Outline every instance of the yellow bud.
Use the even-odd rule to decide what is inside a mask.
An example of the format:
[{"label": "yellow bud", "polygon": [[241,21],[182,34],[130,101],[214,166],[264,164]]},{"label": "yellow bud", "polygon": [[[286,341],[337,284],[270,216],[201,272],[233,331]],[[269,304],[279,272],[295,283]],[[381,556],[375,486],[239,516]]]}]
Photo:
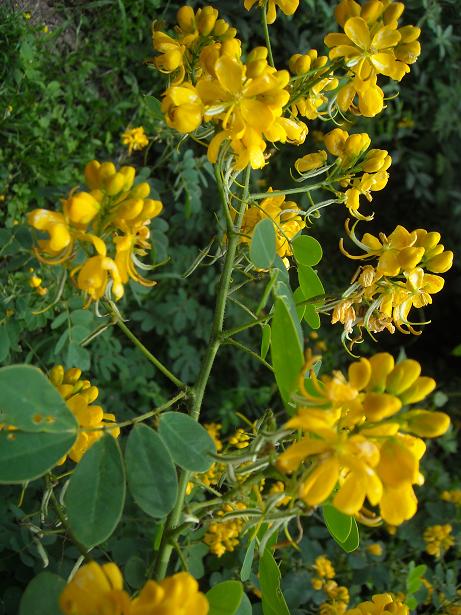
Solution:
[{"label": "yellow bud", "polygon": [[383,3],[379,0],[370,0],[363,5],[360,13],[360,17],[366,21],[372,23],[376,21],[380,16],[383,10]]},{"label": "yellow bud", "polygon": [[395,366],[391,373],[388,375],[386,383],[386,390],[395,395],[399,395],[413,384],[419,376],[421,372],[421,366],[417,361],[410,359],[406,359]]},{"label": "yellow bud", "polygon": [[380,113],[384,105],[384,95],[381,89],[377,87],[370,87],[364,90],[358,91],[359,99],[359,112],[365,117],[373,117],[379,113]]},{"label": "yellow bud", "polygon": [[33,288],[37,288],[41,286],[42,280],[41,278],[35,275],[34,275],[30,278],[29,283],[29,285]]},{"label": "yellow bud", "polygon": [[407,430],[421,437],[433,438],[441,436],[448,430],[450,423],[450,417],[446,414],[442,412],[432,412],[425,410],[413,410],[405,414],[406,425],[405,426]]},{"label": "yellow bud", "polygon": [[81,369],[77,368],[70,368],[65,372],[63,382],[66,384],[74,384],[80,379],[81,375]]},{"label": "yellow bud", "polygon": [[332,155],[337,156],[341,156],[343,155],[345,143],[349,136],[347,132],[341,129],[337,128],[327,133],[324,137],[324,142],[327,149]]},{"label": "yellow bud", "polygon": [[101,165],[97,160],[93,160],[86,165],[84,170],[84,174],[86,183],[90,189],[94,189],[99,188],[100,184],[100,180],[99,171]]},{"label": "yellow bud", "polygon": [[130,196],[135,199],[143,199],[147,198],[150,193],[150,187],[148,183],[146,182],[142,182],[134,187],[131,191]]},{"label": "yellow bud", "polygon": [[64,376],[64,367],[61,365],[55,365],[50,371],[48,376],[50,380],[55,386],[60,385],[62,384]]},{"label": "yellow bud", "polygon": [[405,7],[403,3],[399,2],[393,2],[388,5],[384,12],[383,17],[384,23],[387,25],[393,22],[395,22],[399,19],[403,12]]},{"label": "yellow bud", "polygon": [[106,191],[109,196],[114,196],[123,190],[126,182],[126,178],[123,173],[117,172],[106,181]]},{"label": "yellow bud", "polygon": [[190,33],[195,30],[195,17],[194,10],[189,6],[183,6],[178,10],[177,15],[177,22],[181,29],[185,32]]},{"label": "yellow bud", "polygon": [[402,402],[406,404],[416,403],[421,401],[435,389],[436,383],[434,379],[429,377],[419,377],[415,382],[400,395]]},{"label": "yellow bud", "polygon": [[327,159],[327,152],[324,150],[319,150],[318,152],[305,155],[305,156],[296,160],[295,165],[296,170],[300,173],[305,173],[318,168],[322,167],[325,163]]},{"label": "yellow bud", "polygon": [[105,162],[100,165],[99,172],[100,179],[103,180],[115,174],[116,170],[115,165],[111,162]]},{"label": "yellow bud", "polygon": [[359,156],[362,152],[368,148],[371,142],[370,137],[365,133],[358,134],[354,134],[349,136],[346,141],[344,147],[345,153],[350,157],[355,157]]},{"label": "yellow bud", "polygon": [[223,35],[229,30],[229,26],[227,22],[223,19],[218,19],[214,27],[213,31],[213,35],[217,37],[221,37]]},{"label": "yellow bud", "polygon": [[363,401],[363,406],[364,412],[368,420],[372,422],[376,422],[393,415],[399,411],[402,405],[401,401],[395,396],[384,393],[378,393],[368,392]]},{"label": "yellow bud", "polygon": [[449,270],[452,266],[453,262],[453,251],[445,251],[433,257],[428,260],[425,264],[428,270],[434,273],[444,273]]},{"label": "yellow bud", "polygon": [[123,187],[123,191],[127,191],[130,190],[133,184],[135,176],[136,171],[134,167],[130,166],[124,166],[120,169],[119,173],[125,176],[125,183]]},{"label": "yellow bud", "polygon": [[217,20],[218,14],[218,10],[210,6],[207,6],[197,12],[197,26],[199,31],[202,36],[208,36],[212,31],[214,27]]},{"label": "yellow bud", "polygon": [[399,29],[398,31],[401,36],[400,43],[411,43],[415,41],[419,38],[421,31],[419,27],[408,25]]}]

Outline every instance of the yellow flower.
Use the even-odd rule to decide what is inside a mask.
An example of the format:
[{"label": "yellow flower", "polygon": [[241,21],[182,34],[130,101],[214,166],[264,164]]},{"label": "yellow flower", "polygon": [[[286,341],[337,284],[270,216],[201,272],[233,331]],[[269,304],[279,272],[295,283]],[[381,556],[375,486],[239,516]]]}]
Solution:
[{"label": "yellow flower", "polygon": [[40,252],[51,256],[58,262],[60,262],[68,257],[72,250],[73,242],[69,227],[62,213],[50,211],[45,209],[37,209],[28,213],[27,218],[29,224],[37,230],[48,233],[50,239],[42,239],[38,240],[38,248],[35,252],[38,257]]},{"label": "yellow flower", "polygon": [[76,267],[71,273],[72,278],[78,273],[76,284],[77,287],[87,293],[90,301],[97,301],[104,296],[110,278],[113,286],[111,290],[116,300],[120,299],[124,295],[124,290],[121,276],[118,268],[114,260],[106,256],[99,255],[87,259],[84,264]]},{"label": "yellow flower", "polygon": [[315,559],[314,568],[316,575],[322,579],[333,579],[336,574],[335,570],[331,562],[328,557],[324,555],[320,555]]},{"label": "yellow flower", "polygon": [[346,615],[383,615],[386,613],[390,613],[393,615],[409,615],[409,609],[401,600],[389,594],[381,594],[372,596],[372,601],[363,602],[354,608],[346,611]]},{"label": "yellow flower", "polygon": [[187,572],[180,572],[159,582],[151,581],[147,581],[138,596],[132,600],[129,615],[161,615],[165,614],[178,615],[207,615],[209,608],[208,600],[204,594],[200,592],[197,581]]},{"label": "yellow flower", "polygon": [[229,444],[235,448],[240,449],[248,447],[250,443],[250,437],[243,429],[239,428],[232,437],[229,438]]},{"label": "yellow flower", "polygon": [[455,543],[454,537],[452,535],[452,527],[449,523],[444,525],[436,525],[428,527],[424,532],[423,537],[426,544],[426,552],[431,555],[432,555],[438,559],[442,557],[446,551],[452,547]]},{"label": "yellow flower", "polygon": [[368,553],[376,557],[378,557],[382,555],[383,551],[382,545],[379,543],[374,543],[367,545],[366,549]]},{"label": "yellow flower", "polygon": [[192,132],[198,128],[202,122],[203,112],[203,103],[195,87],[191,84],[187,82],[180,85],[174,85],[167,89],[161,104],[161,109],[165,116],[165,120],[168,126],[184,134]]},{"label": "yellow flower", "polygon": [[135,128],[125,130],[122,135],[122,143],[128,147],[128,152],[130,155],[133,151],[142,150],[148,145],[149,141],[146,135],[143,126]]},{"label": "yellow flower", "polygon": [[205,544],[209,546],[211,552],[219,558],[226,552],[232,552],[239,543],[239,537],[245,523],[245,518],[239,515],[234,518],[221,520],[220,518],[238,511],[244,511],[246,507],[243,503],[238,502],[234,504],[225,504],[222,509],[217,514],[216,518],[208,526],[204,539]]},{"label": "yellow flower", "polygon": [[[297,9],[299,5],[299,0],[268,0],[266,8],[267,20],[267,24],[272,24],[276,19],[276,8],[279,7],[282,12],[286,15],[292,15]],[[265,0],[244,0],[244,6],[246,10],[250,10],[258,1],[258,6],[264,6]]]},{"label": "yellow flower", "polygon": [[65,615],[130,615],[130,603],[128,595],[123,589],[123,577],[118,567],[113,562],[101,566],[95,562],[90,562],[79,569],[70,582],[66,586],[60,596],[59,605]]},{"label": "yellow flower", "polygon": [[[105,430],[115,438],[119,437],[120,429],[116,426],[110,426],[115,420],[115,416],[111,413],[105,413],[102,407],[93,405],[99,394],[97,387],[91,385],[90,381],[81,379],[81,369],[74,368],[64,371],[63,365],[57,365],[50,370],[49,378],[65,400],[68,407],[76,418],[81,429],[79,432],[77,440],[68,454],[69,458],[77,463],[88,449],[103,435]],[[95,431],[96,427],[105,428]],[[59,462],[64,463],[66,456]],[[85,432],[85,428],[91,429]]]}]

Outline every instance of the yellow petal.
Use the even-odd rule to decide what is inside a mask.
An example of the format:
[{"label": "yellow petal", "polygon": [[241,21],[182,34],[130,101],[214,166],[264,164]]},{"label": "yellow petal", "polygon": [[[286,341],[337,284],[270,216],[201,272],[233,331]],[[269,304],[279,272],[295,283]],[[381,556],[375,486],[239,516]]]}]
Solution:
[{"label": "yellow petal", "polygon": [[330,458],[320,462],[308,476],[306,480],[301,485],[299,489],[299,497],[310,506],[315,506],[323,502],[329,497],[337,482],[340,468],[338,460],[331,456]]},{"label": "yellow petal", "polygon": [[406,359],[395,366],[391,373],[387,376],[386,387],[387,391],[395,395],[399,395],[413,384],[419,376],[421,372],[421,366],[417,361],[410,359]]},{"label": "yellow petal", "polygon": [[384,392],[387,377],[394,367],[394,358],[388,353],[378,353],[369,359],[371,367],[371,374],[368,387],[370,391]]},{"label": "yellow petal", "polygon": [[368,26],[364,19],[360,17],[352,17],[347,20],[344,26],[344,30],[346,34],[349,38],[354,43],[361,49],[368,49],[370,46],[370,34]]},{"label": "yellow petal", "polygon": [[242,84],[244,73],[244,67],[238,60],[225,56],[220,57],[215,64],[215,73],[222,87],[229,92],[233,94],[236,94],[240,92],[242,88]]},{"label": "yellow petal", "polygon": [[361,358],[360,361],[352,363],[349,367],[348,372],[348,379],[351,386],[356,389],[359,390],[366,388],[369,382],[371,374],[371,366],[368,360],[364,358]]}]

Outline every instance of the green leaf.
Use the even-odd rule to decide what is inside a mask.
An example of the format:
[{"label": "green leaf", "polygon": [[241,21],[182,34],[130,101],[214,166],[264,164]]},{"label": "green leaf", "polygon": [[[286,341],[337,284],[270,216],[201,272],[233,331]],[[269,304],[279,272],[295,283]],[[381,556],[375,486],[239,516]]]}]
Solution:
[{"label": "green leaf", "polygon": [[59,393],[41,371],[29,365],[18,365],[0,368],[0,384],[1,398],[0,423],[15,427],[14,431],[0,430],[0,483],[15,483],[40,477],[52,468],[70,450],[76,439],[78,426],[74,416]]},{"label": "green leaf", "polygon": [[310,304],[306,304],[305,309],[304,315],[304,319],[309,325],[313,329],[318,329],[321,323],[320,321],[320,317],[314,305]]},{"label": "green leaf", "polygon": [[239,606],[237,611],[236,611],[235,615],[252,615],[253,612],[252,605],[246,594],[245,593],[242,595],[242,599]]},{"label": "green leaf", "polygon": [[301,346],[303,346],[303,333],[296,305],[296,300],[289,284],[282,281],[278,281],[275,286],[274,291],[275,296],[283,299],[287,308],[288,308],[294,325],[296,329]]},{"label": "green leaf", "polygon": [[270,325],[266,324],[261,324],[262,332],[262,336],[260,353],[261,359],[265,359],[270,346],[271,338],[271,330]]},{"label": "green leaf", "polygon": [[76,539],[88,548],[100,544],[112,534],[119,522],[123,509],[125,498],[125,475],[121,453],[116,439],[110,435],[106,434],[90,447],[78,464],[70,480],[64,499],[67,511],[69,526]]},{"label": "green leaf", "polygon": [[243,585],[238,581],[229,580],[217,584],[208,591],[206,595],[209,603],[210,609],[207,615],[235,615],[241,603],[243,594]]},{"label": "green leaf", "polygon": [[252,566],[254,558],[254,554],[256,542],[256,540],[254,537],[249,543],[246,551],[240,573],[240,578],[242,582],[246,581],[250,578]]},{"label": "green leaf", "polygon": [[31,580],[23,594],[20,603],[18,615],[62,615],[59,605],[59,598],[66,584],[65,580],[55,574],[46,571],[39,574]]},{"label": "green leaf", "polygon": [[304,296],[300,287],[298,287],[293,294],[293,298],[295,302],[295,307],[298,319],[300,322],[303,318],[305,313],[306,308],[306,304],[302,302],[304,302]]},{"label": "green leaf", "polygon": [[189,416],[178,412],[167,412],[160,415],[159,433],[163,441],[168,448],[173,459],[176,464],[184,469],[196,472],[205,472],[209,469],[213,462],[211,455],[216,453],[216,448],[213,440],[203,426],[198,423]]},{"label": "green leaf", "polygon": [[285,301],[281,298],[276,298],[275,307],[271,328],[271,348],[272,364],[274,369],[276,381],[282,398],[287,405],[292,394],[297,388],[298,379],[304,363],[303,353],[297,330],[289,310],[286,305]]},{"label": "green leaf", "polygon": [[128,486],[134,500],[145,513],[155,518],[161,518],[171,511],[176,501],[178,484],[176,470],[169,452],[158,433],[146,425],[140,424],[134,427],[129,435],[126,447],[125,456]]},{"label": "green leaf", "polygon": [[349,553],[355,551],[359,547],[360,541],[359,532],[357,524],[355,518],[351,517],[351,529],[349,534],[345,541],[340,541],[332,535],[337,543],[345,552]]},{"label": "green leaf", "polygon": [[[305,299],[307,300],[319,296],[323,296],[325,292],[323,285],[315,271],[309,266],[304,266],[300,265],[298,268],[298,275],[299,283]],[[323,298],[321,298],[315,303],[323,303]]]},{"label": "green leaf", "polygon": [[352,530],[352,517],[340,511],[330,504],[325,504],[322,508],[323,515],[325,523],[329,531],[333,538],[341,543],[347,540]]},{"label": "green leaf", "polygon": [[163,120],[163,114],[161,110],[161,102],[156,98],[152,96],[145,96],[144,99],[148,110],[154,120]]},{"label": "green leaf", "polygon": [[295,259],[299,265],[314,266],[318,264],[322,258],[323,254],[321,244],[313,237],[306,235],[300,235],[294,239],[292,246]]},{"label": "green leaf", "polygon": [[8,334],[7,325],[0,325],[0,362],[2,362],[8,357],[10,348],[10,342]]},{"label": "green leaf", "polygon": [[270,268],[274,261],[276,254],[276,236],[273,222],[269,218],[265,218],[257,223],[254,229],[249,252],[250,259],[256,268],[265,269]]},{"label": "green leaf", "polygon": [[266,548],[263,555],[260,559],[259,572],[259,578],[262,595],[262,607],[264,615],[291,615],[280,587],[281,573],[270,550]]}]

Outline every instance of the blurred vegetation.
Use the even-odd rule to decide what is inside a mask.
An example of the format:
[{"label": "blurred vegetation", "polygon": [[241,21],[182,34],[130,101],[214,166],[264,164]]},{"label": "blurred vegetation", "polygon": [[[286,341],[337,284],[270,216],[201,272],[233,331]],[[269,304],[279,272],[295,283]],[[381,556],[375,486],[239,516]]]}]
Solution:
[{"label": "blurred vegetation", "polygon": [[[150,29],[152,20],[171,22],[180,3],[157,0],[74,0],[70,2],[0,3],[0,259],[0,364],[30,362],[46,370],[57,363],[82,367],[100,388],[104,407],[127,419],[169,398],[169,383],[111,326],[89,344],[85,343],[101,322],[65,287],[60,304],[52,306],[61,284],[59,271],[41,266],[30,254],[31,240],[24,216],[30,209],[54,204],[80,182],[84,163],[94,158],[128,161],[119,137],[126,127],[143,125],[152,142],[147,151],[129,158],[165,205],[164,215],[153,223],[153,262],[169,261],[155,276],[159,284],[150,292],[134,283],[119,307],[136,333],[187,383],[195,379],[199,363],[197,353],[206,346],[218,270],[206,257],[189,278],[182,277],[208,243],[217,208],[210,168],[200,147],[189,141],[177,146],[176,136],[165,127],[146,95],[160,96],[164,84],[146,63],[151,56]],[[388,91],[388,106],[380,117],[354,126],[369,132],[375,145],[388,149],[393,159],[389,186],[375,198],[375,219],[366,230],[390,232],[397,222],[411,229],[420,227],[441,231],[446,247],[456,251],[461,242],[461,186],[459,176],[461,149],[461,85],[461,0],[408,0],[405,22],[421,25],[423,54],[401,85],[401,92]],[[460,542],[439,563],[423,552],[422,529],[438,523],[460,524],[459,507],[440,500],[440,491],[461,486],[455,434],[459,428],[460,358],[451,354],[461,339],[454,306],[460,304],[461,279],[456,265],[446,277],[446,287],[420,320],[433,320],[420,338],[381,334],[378,346],[417,358],[440,385],[436,405],[444,406],[454,418],[455,428],[432,453],[426,488],[421,490],[421,512],[392,537],[383,529],[365,531],[360,552],[346,557],[327,537],[322,523],[306,526],[298,553],[284,561],[284,588],[292,613],[316,613],[324,597],[310,586],[315,555],[328,552],[335,564],[340,582],[348,586],[352,596],[368,596],[368,589],[404,591],[410,561],[429,565],[426,577],[435,586],[431,605],[420,606],[420,613],[442,612],[442,601],[456,602]],[[0,615],[16,613],[18,599],[30,578],[44,567],[48,550],[62,575],[68,574],[78,554],[73,546],[53,534],[35,535],[45,503],[38,499],[43,485],[32,483],[21,493],[20,487],[3,487],[0,508]],[[238,424],[237,410],[252,419],[256,408],[280,406],[272,380],[249,356],[225,348],[215,365],[205,407],[205,418],[222,421],[225,433]],[[273,28],[274,55],[283,65],[292,53],[322,47],[323,35],[334,28],[333,1],[303,0],[294,18],[280,17]],[[132,588],[140,587],[139,570],[143,569],[156,528],[135,509],[105,547],[105,552],[119,561]],[[314,229],[327,254],[319,271],[329,293],[340,291],[354,272],[354,265],[343,258],[337,248],[346,214],[339,208],[319,218]],[[233,576],[243,560],[244,548],[219,560],[209,555],[196,532],[186,553],[192,573],[201,578],[207,569],[205,584]],[[249,16],[236,0],[219,0],[218,9],[254,45],[262,44],[257,15]],[[343,365],[348,357],[340,343],[340,330],[324,322],[319,336],[327,344],[326,367]],[[269,177],[263,172],[267,185],[288,185],[287,161],[295,156],[288,148],[273,160]],[[49,292],[42,298],[28,284],[32,267]],[[239,339],[258,349],[259,333],[249,332]],[[376,558],[365,550],[372,541],[383,545],[383,554]],[[233,303],[227,315],[242,320],[241,307]],[[423,586],[415,594],[420,604],[429,597]],[[321,122],[310,124],[310,132],[323,129]],[[210,249],[211,256],[220,248],[216,242]]]}]

